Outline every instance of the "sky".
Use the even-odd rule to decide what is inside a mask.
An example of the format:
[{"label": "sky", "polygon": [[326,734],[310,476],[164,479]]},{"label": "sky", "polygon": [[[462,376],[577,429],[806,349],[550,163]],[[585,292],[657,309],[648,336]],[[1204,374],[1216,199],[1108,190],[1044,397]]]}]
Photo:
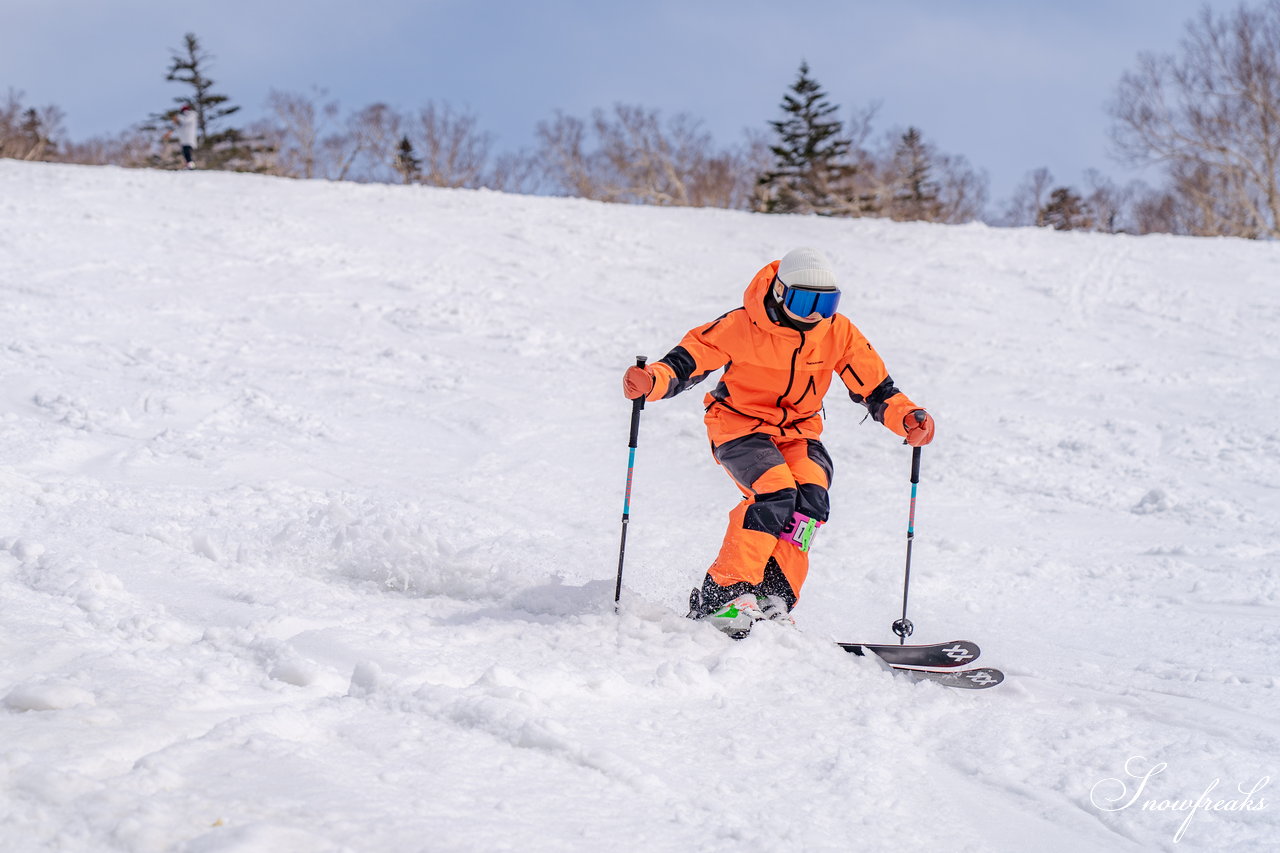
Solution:
[{"label": "sky", "polygon": [[1030,170],[1047,166],[1058,183],[1082,185],[1084,171],[1095,168],[1118,182],[1156,175],[1127,167],[1111,157],[1107,105],[1121,76],[1143,51],[1174,52],[1189,20],[1206,4],[1220,14],[1240,5],[1222,0],[1086,0],[1069,4],[1036,0],[914,0],[910,3],[651,0],[647,2],[443,0],[369,0],[359,4],[321,0],[303,5],[225,0],[216,4],[186,4],[151,0],[6,0],[0,32],[0,92],[18,90],[28,105],[61,107],[71,139],[116,133],[169,106],[183,88],[164,79],[170,55],[192,31],[214,59],[208,73],[249,119],[260,116],[271,89],[304,93],[322,89],[347,111],[380,101],[411,111],[432,101],[471,111],[500,151],[531,146],[537,124],[560,111],[581,117],[619,102],[696,117],[722,146],[740,142],[748,128],[766,131],[803,60],[845,117],[878,103],[873,140],[914,125],[943,152],[964,157],[990,177],[992,206],[998,207]]}]

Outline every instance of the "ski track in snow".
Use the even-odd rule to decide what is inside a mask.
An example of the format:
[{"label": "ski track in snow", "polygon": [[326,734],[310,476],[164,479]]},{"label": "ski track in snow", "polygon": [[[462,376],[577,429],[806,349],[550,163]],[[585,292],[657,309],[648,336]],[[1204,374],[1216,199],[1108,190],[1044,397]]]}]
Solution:
[{"label": "ski track in snow", "polygon": [[[1140,808],[1142,801],[1195,799],[1217,778],[1219,800],[1280,771],[1279,371],[1280,245],[1229,240],[1113,236],[645,208],[475,192],[0,162],[0,371],[0,849],[19,851],[924,850],[1266,850],[1280,835],[1280,809],[1269,786],[1254,811],[1196,812],[1175,844],[1185,813]],[[923,453],[910,613],[920,641],[972,638],[1009,680],[976,694],[909,682],[832,646],[831,640],[888,641],[900,604],[910,454],[835,391],[827,398],[827,441],[836,461],[832,522],[823,529],[794,630],[767,624],[738,644],[682,617],[684,599],[712,557],[737,493],[707,454],[699,390],[646,407],[641,425],[621,614],[611,608],[630,408],[619,396],[619,373],[639,353],[658,359],[688,328],[733,308],[757,268],[799,244],[824,248],[844,275],[845,310],[880,350],[899,385],[938,417],[939,439]],[[1100,811],[1090,794],[1113,798],[1133,756],[1166,764],[1132,808]]]}]

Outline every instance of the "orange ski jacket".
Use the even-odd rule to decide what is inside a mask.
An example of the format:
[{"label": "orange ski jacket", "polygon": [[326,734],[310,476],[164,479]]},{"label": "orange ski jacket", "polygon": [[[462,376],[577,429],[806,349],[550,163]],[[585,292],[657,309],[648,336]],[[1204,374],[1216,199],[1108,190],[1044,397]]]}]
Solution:
[{"label": "orange ski jacket", "polygon": [[847,317],[838,313],[805,332],[778,324],[769,318],[764,299],[775,277],[780,262],[774,261],[760,270],[745,290],[743,307],[732,310],[711,323],[689,331],[675,348],[653,365],[654,385],[646,400],[669,398],[694,386],[722,367],[726,368],[717,386],[704,396],[706,426],[713,446],[754,432],[790,438],[818,438],[823,430],[822,403],[834,376],[839,376],[854,401],[865,406],[873,418],[904,438],[903,417],[919,407],[896,388],[877,352]]}]

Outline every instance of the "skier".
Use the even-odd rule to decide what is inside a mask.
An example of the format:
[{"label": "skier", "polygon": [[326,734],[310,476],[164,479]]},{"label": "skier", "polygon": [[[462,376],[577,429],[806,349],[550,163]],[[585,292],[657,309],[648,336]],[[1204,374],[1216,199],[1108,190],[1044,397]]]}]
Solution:
[{"label": "skier", "polygon": [[742,638],[761,618],[792,622],[791,615],[808,572],[808,555],[817,529],[827,522],[833,463],[821,440],[823,401],[835,374],[842,380],[853,400],[865,406],[872,417],[916,447],[930,443],[935,433],[933,418],[896,388],[877,352],[847,317],[836,312],[841,295],[832,266],[822,252],[800,247],[760,269],[746,289],[742,306],[688,332],[676,347],[656,363],[628,368],[622,380],[626,398],[665,399],[685,391],[721,367],[726,368],[717,386],[704,396],[705,418],[713,456],[745,496],[730,513],[728,529],[718,554],[690,600],[690,618],[705,619],[729,635]]},{"label": "skier", "polygon": [[[178,139],[181,145],[183,158],[187,169],[194,169],[193,154],[197,141],[197,118],[195,112],[190,104],[184,104],[178,113],[171,118],[178,132]],[[174,132],[172,128],[164,134],[164,139],[168,140]]]}]

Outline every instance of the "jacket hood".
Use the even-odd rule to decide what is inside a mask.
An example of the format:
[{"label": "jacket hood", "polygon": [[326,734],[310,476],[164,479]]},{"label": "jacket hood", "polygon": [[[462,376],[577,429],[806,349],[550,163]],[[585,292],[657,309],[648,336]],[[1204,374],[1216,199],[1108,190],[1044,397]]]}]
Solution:
[{"label": "jacket hood", "polygon": [[[755,325],[766,332],[791,339],[800,332],[796,329],[775,323],[769,316],[765,304],[766,297],[779,268],[780,261],[772,261],[758,272],[744,291],[743,304],[748,316]],[[816,324],[814,328],[803,333],[807,339],[811,339],[823,337],[832,324],[829,318],[825,318]]]},{"label": "jacket hood", "polygon": [[744,292],[743,299],[743,305],[753,323],[765,329],[778,328],[769,318],[764,303],[765,297],[779,267],[780,261],[773,261],[761,269],[753,278]]}]

